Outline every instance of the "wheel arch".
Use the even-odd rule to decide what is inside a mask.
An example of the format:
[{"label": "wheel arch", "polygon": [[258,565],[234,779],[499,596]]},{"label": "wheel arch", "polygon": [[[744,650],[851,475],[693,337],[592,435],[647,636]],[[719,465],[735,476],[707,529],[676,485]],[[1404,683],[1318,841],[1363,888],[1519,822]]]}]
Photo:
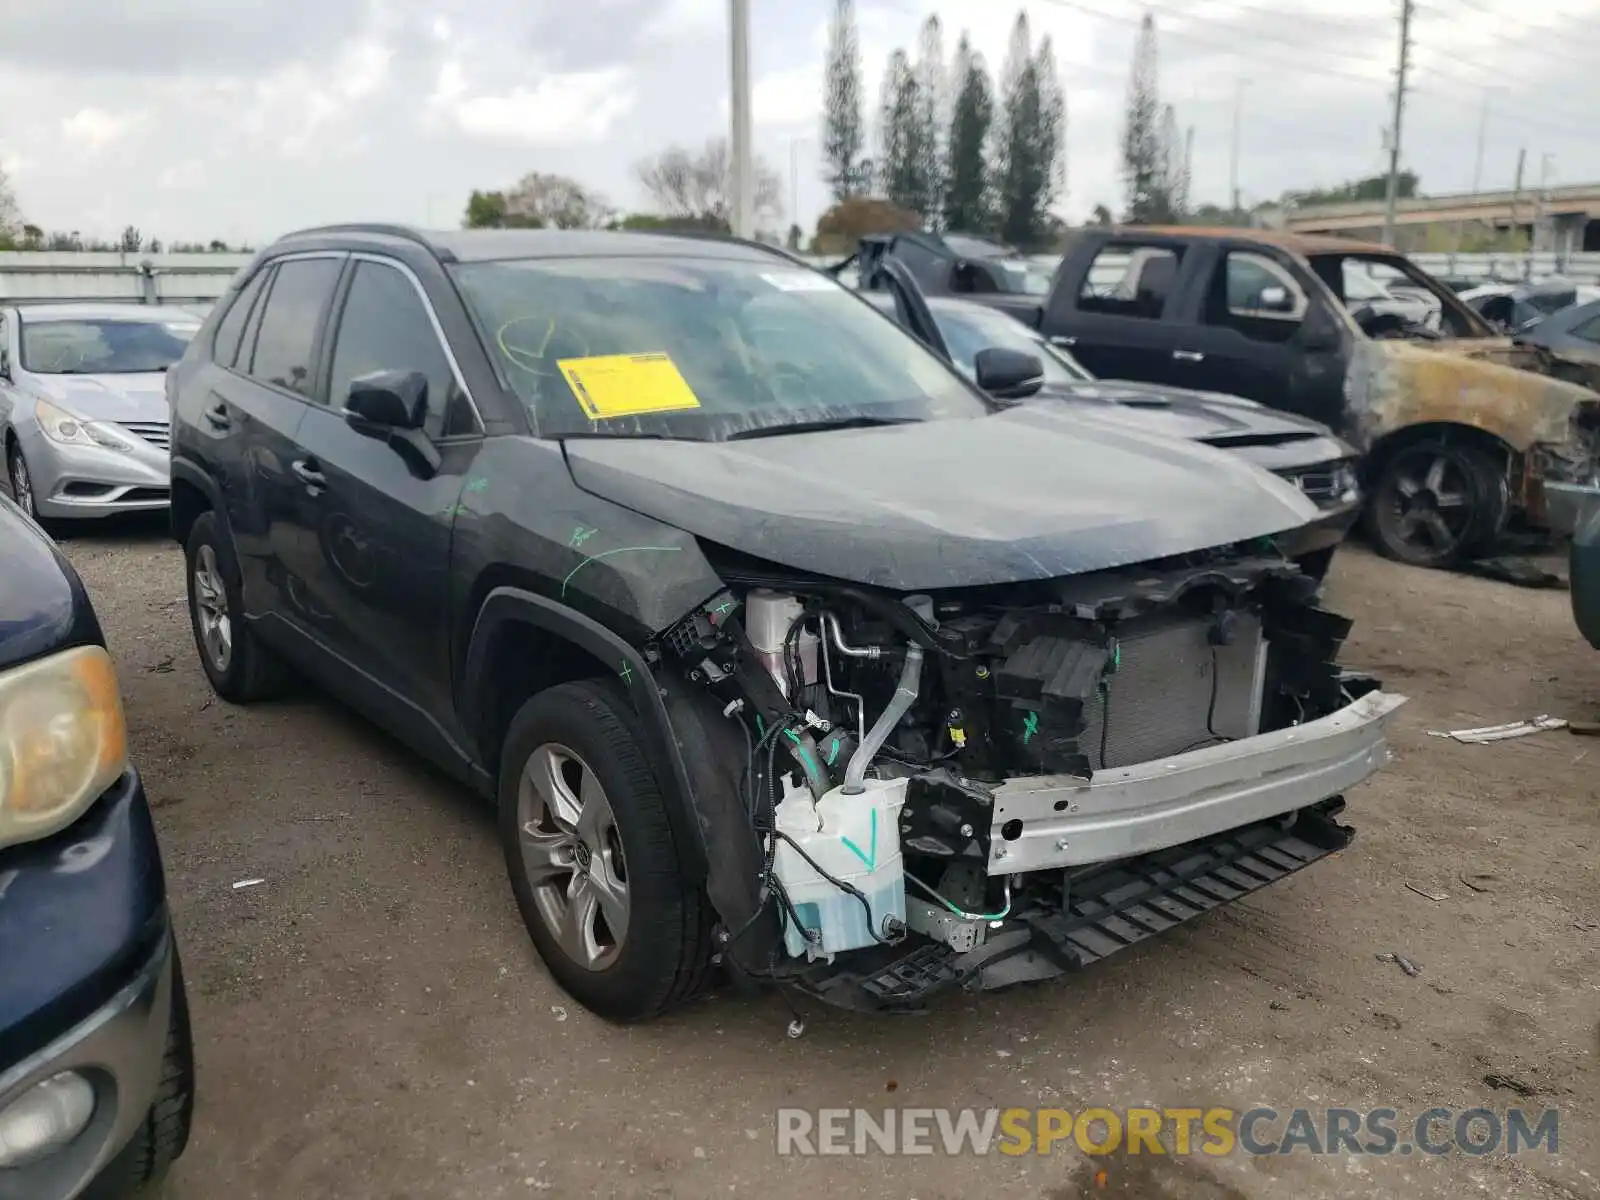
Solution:
[{"label": "wheel arch", "polygon": [[221,501],[220,489],[212,478],[188,460],[173,457],[171,464],[169,527],[174,540],[180,545],[186,545],[194,524],[204,512],[211,511],[216,514],[217,521],[226,529],[227,523],[226,510]]},{"label": "wheel arch", "polygon": [[1431,441],[1471,446],[1491,456],[1507,475],[1512,485],[1512,495],[1517,494],[1516,482],[1521,473],[1522,455],[1515,447],[1498,435],[1482,427],[1463,423],[1446,421],[1431,421],[1406,426],[1385,435],[1372,444],[1363,459],[1363,484],[1370,490],[1383,468],[1396,452],[1410,446]]},{"label": "wheel arch", "polygon": [[550,687],[580,678],[609,677],[615,679],[631,702],[644,734],[644,750],[667,801],[674,839],[685,855],[685,877],[699,883],[707,870],[704,835],[697,813],[692,779],[666,706],[666,697],[642,653],[611,630],[583,614],[522,587],[504,584],[492,587],[478,604],[464,659],[458,705],[464,727],[474,739],[480,761],[492,779],[497,778],[504,737],[513,715],[527,698]]}]

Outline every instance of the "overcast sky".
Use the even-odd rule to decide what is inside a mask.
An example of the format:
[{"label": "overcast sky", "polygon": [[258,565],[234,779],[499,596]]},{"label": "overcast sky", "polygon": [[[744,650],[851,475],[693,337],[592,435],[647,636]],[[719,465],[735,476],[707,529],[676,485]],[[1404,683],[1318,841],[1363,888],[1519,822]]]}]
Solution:
[{"label": "overcast sky", "polygon": [[[504,187],[532,168],[569,174],[602,191],[617,207],[644,207],[633,164],[673,141],[696,145],[727,127],[726,0],[0,0],[0,159],[31,222],[112,237],[129,223],[162,238],[263,240],[294,226],[339,219],[390,219],[454,226],[472,187]],[[1396,2],[1377,0],[1255,0],[1250,4],[1100,0],[1028,0],[1034,30],[1054,36],[1068,99],[1068,192],[1060,211],[1075,219],[1100,202],[1120,210],[1117,147],[1133,35],[1146,8],[1158,19],[1163,95],[1195,129],[1195,198],[1226,201],[1235,92],[1243,78],[1239,183],[1246,202],[1379,170],[1397,42]],[[1528,149],[1527,183],[1599,181],[1600,0],[1435,0],[1415,10],[1414,85],[1404,131],[1404,161],[1432,192],[1471,187],[1481,108],[1490,90],[1483,186],[1510,186],[1519,148]],[[832,0],[752,0],[757,151],[787,177],[795,160],[798,219],[809,229],[825,200],[816,160],[825,24]],[[940,12],[950,48],[963,28],[998,70],[1017,5],[1007,0],[858,0],[868,94],[874,111],[884,59],[897,44],[912,47],[923,15]]]}]

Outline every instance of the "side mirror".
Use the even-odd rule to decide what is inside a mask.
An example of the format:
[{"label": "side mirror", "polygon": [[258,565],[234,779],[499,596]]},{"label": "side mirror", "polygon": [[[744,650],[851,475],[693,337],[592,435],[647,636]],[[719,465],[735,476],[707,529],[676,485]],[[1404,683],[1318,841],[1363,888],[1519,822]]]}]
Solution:
[{"label": "side mirror", "polygon": [[1271,312],[1291,312],[1293,308],[1293,302],[1287,289],[1278,285],[1272,285],[1262,289],[1259,295],[1258,303],[1261,310]]},{"label": "side mirror", "polygon": [[427,408],[428,380],[421,372],[386,371],[374,372],[354,379],[351,383],[344,411],[347,420],[387,430],[416,430],[422,428]]},{"label": "side mirror", "polygon": [[1044,366],[1042,360],[1035,355],[1005,348],[991,347],[979,351],[975,358],[975,379],[979,388],[999,399],[1024,399],[1034,395],[1042,388],[1044,380]]},{"label": "side mirror", "polygon": [[961,294],[969,294],[977,291],[973,277],[973,269],[970,264],[965,261],[959,261],[951,267],[950,285],[952,293]]}]

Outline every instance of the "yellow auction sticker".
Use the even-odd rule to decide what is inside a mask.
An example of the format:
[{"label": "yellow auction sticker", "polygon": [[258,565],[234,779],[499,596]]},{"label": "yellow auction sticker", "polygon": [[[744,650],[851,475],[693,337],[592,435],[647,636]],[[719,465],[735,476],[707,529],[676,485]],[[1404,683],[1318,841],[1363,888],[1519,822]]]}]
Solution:
[{"label": "yellow auction sticker", "polygon": [[668,355],[657,352],[631,355],[607,355],[557,360],[557,365],[586,413],[593,420],[701,408],[699,400]]}]

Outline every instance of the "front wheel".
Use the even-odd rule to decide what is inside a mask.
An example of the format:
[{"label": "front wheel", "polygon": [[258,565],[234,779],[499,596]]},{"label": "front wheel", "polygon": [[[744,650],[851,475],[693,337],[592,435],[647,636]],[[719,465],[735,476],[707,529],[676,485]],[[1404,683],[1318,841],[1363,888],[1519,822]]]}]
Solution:
[{"label": "front wheel", "polygon": [[31,474],[20,447],[13,442],[7,446],[6,460],[9,484],[13,500],[26,515],[37,522],[39,519]]},{"label": "front wheel", "polygon": [[511,720],[502,756],[498,795],[501,836],[512,888],[534,946],[559,984],[585,1007],[614,1022],[649,1020],[686,1001],[705,985],[711,965],[709,905],[701,889],[685,879],[664,796],[646,760],[633,709],[611,681],[587,680],[560,685],[530,698]]},{"label": "front wheel", "polygon": [[1504,471],[1489,455],[1472,446],[1429,440],[1405,445],[1383,459],[1365,512],[1365,526],[1377,549],[1386,556],[1415,566],[1446,567],[1460,563],[1491,547],[1503,531],[1509,508],[1509,490]]},{"label": "front wheel", "polygon": [[194,1104],[195,1074],[191,1027],[183,973],[174,953],[172,1002],[158,1088],[155,1098],[129,1143],[100,1173],[85,1192],[85,1200],[121,1200],[132,1191],[160,1180],[186,1147],[190,1134]]}]

